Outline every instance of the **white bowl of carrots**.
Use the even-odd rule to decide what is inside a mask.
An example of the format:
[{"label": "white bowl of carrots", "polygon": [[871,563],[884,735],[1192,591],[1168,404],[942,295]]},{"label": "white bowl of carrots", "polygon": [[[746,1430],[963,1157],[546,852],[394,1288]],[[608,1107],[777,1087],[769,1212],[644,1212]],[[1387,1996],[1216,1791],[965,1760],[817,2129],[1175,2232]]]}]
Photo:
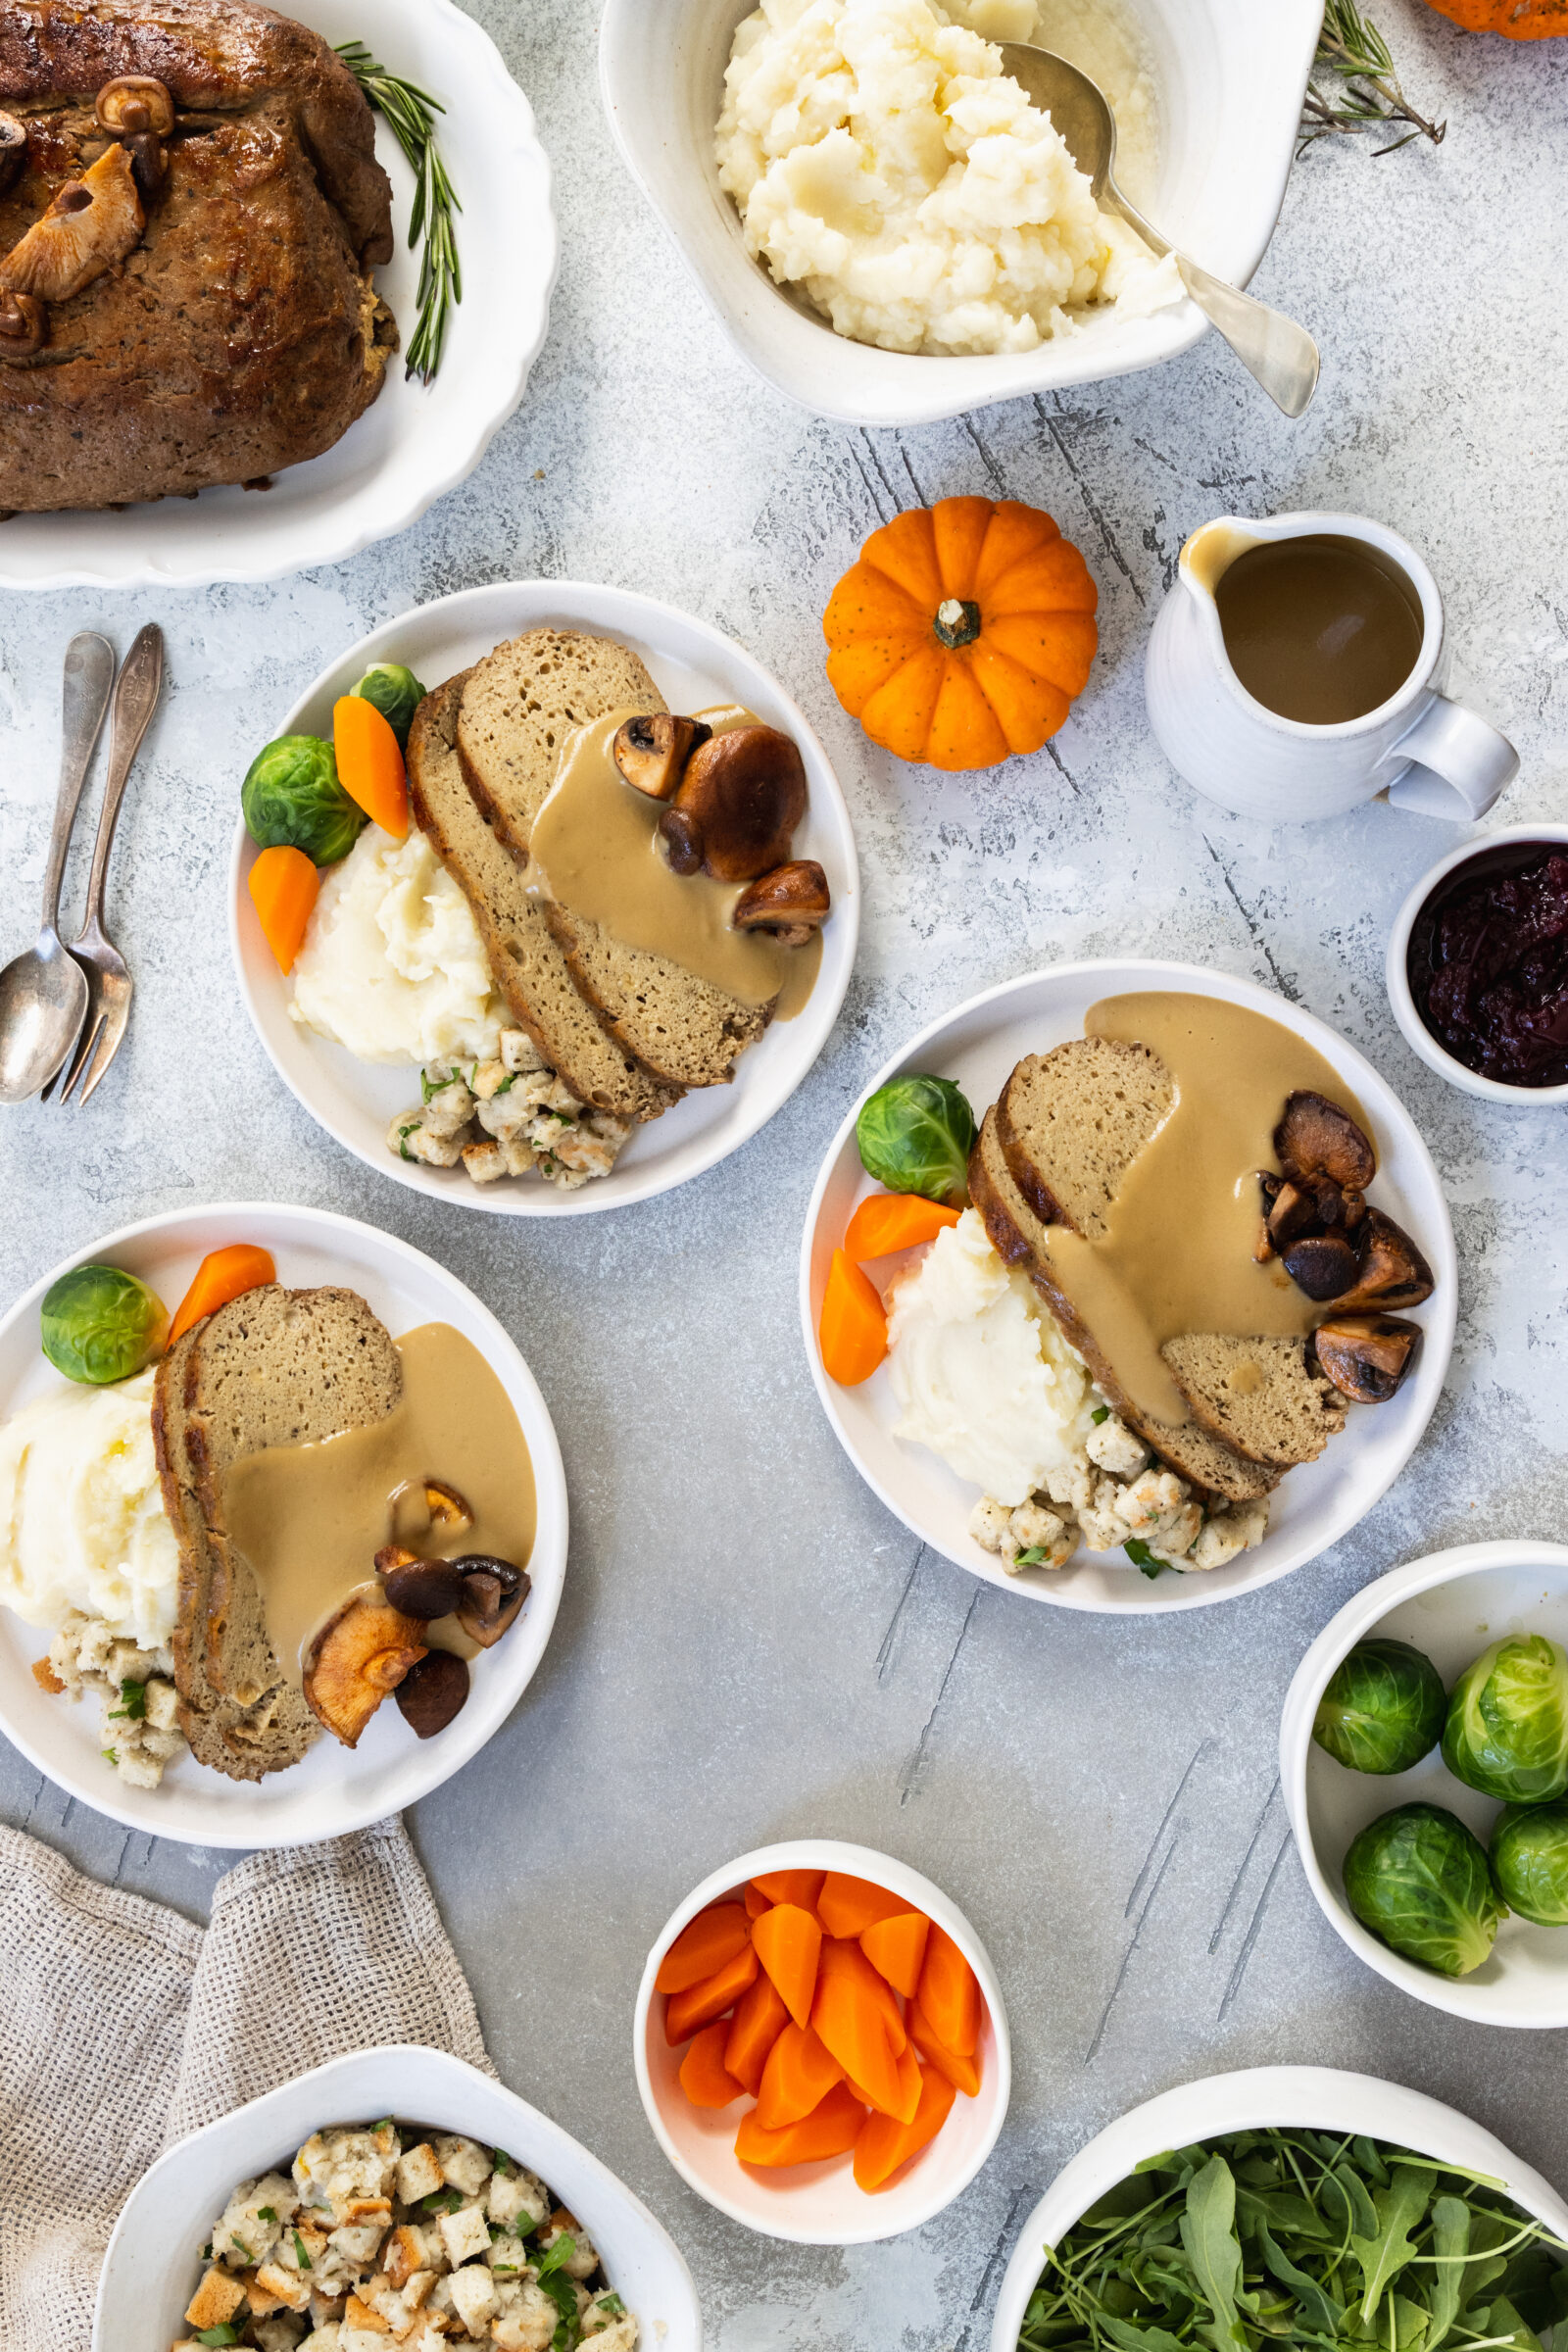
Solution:
[{"label": "white bowl of carrots", "polygon": [[888,2238],[931,2220],[970,2183],[992,2151],[1005,2116],[1010,2088],[1010,2040],[995,1969],[968,1921],[937,1886],[902,1862],[853,1843],[808,1838],[760,1849],[711,1874],[678,1908],[653,1945],[639,1989],[633,2035],[637,2083],[653,2130],[674,2169],[715,2208],[760,2233],[803,2244],[847,2245]]}]

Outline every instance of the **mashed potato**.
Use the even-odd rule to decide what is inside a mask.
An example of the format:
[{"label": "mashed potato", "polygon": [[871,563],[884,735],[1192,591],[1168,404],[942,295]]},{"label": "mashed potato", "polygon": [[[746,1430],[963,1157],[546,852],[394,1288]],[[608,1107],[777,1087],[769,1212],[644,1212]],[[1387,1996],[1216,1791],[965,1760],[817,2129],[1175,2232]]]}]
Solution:
[{"label": "mashed potato", "polygon": [[175,1537],[163,1509],[151,1432],[153,1370],[109,1388],[62,1384],[0,1426],[0,1599],[31,1625],[58,1630],[72,1610],[103,1621],[114,1635],[152,1650],[168,1643],[175,1619],[178,1556]]},{"label": "mashed potato", "polygon": [[[799,286],[840,334],[900,352],[1022,353],[1073,327],[1072,312],[1109,301],[1142,312],[1182,296],[1174,262],[1155,262],[1130,228],[1098,210],[1089,184],[1052,124],[1004,73],[996,40],[1032,37],[1037,17],[1031,0],[765,0],[736,30],[716,140],[720,182],[738,205],[749,247],[782,283]],[[1128,92],[1131,114],[1150,101]]]},{"label": "mashed potato", "polygon": [[350,855],[324,879],[295,969],[290,1017],[368,1061],[423,1064],[497,1055],[503,1009],[471,911],[425,836],[414,830],[401,845],[372,824],[364,830]]}]

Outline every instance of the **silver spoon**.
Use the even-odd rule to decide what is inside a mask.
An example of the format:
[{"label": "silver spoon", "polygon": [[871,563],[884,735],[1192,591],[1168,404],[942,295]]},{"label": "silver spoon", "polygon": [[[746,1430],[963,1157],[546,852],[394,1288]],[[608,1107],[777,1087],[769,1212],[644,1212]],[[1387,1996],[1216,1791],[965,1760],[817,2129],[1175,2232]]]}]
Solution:
[{"label": "silver spoon", "polygon": [[1288,416],[1299,418],[1312,399],[1319,373],[1319,353],[1311,337],[1292,320],[1207,271],[1173,247],[1129,202],[1115,182],[1116,128],[1113,111],[1098,83],[1060,56],[1030,44],[1003,43],[1004,68],[1038,108],[1048,113],[1081,172],[1090,178],[1096,201],[1122,217],[1158,255],[1174,254],[1185,288],[1251,374]]},{"label": "silver spoon", "polygon": [[88,984],[84,973],[60,941],[57,929],[60,889],[74,819],[116,677],[114,650],[102,636],[88,632],[75,636],[68,649],[64,670],[62,765],[45,880],[42,926],[34,947],[0,970],[0,1103],[18,1103],[34,1094],[62,1065],[78,1036],[88,1004]]}]

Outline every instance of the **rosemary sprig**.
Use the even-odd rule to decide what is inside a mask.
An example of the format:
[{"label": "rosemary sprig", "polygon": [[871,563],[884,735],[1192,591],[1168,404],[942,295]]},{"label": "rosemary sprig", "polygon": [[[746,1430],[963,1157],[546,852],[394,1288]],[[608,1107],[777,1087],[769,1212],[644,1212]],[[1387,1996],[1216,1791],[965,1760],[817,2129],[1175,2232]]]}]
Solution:
[{"label": "rosemary sprig", "polygon": [[1447,122],[1435,122],[1420,115],[1407,101],[1385,39],[1352,0],[1327,0],[1311,79],[1303,105],[1298,154],[1321,136],[1408,124],[1402,135],[1375,151],[1379,156],[1392,153],[1419,136],[1441,145]]},{"label": "rosemary sprig", "polygon": [[462,210],[440,156],[435,137],[435,117],[446,110],[429,93],[386,71],[360,40],[340,44],[336,52],[353,73],[368,103],[383,114],[416,177],[408,240],[411,251],[424,238],[417,289],[418,320],[407,353],[406,374],[428,384],[438,369],[452,308],[462,300],[462,277],[453,217]]}]

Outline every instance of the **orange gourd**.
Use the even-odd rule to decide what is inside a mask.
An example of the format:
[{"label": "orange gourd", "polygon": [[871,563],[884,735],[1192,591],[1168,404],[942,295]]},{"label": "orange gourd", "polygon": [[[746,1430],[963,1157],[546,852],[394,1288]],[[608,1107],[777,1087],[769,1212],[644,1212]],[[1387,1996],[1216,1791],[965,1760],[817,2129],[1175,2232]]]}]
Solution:
[{"label": "orange gourd", "polygon": [[888,1991],[855,1943],[830,1939],[823,1941],[810,2024],[847,2075],[877,2107],[895,2113],[903,2101],[898,2052],[894,2047],[882,2002]]},{"label": "orange gourd", "polygon": [[819,1870],[785,1870],[757,1876],[750,1884],[770,1902],[794,1904],[808,1910],[814,1910],[825,1874]]},{"label": "orange gourd", "polygon": [[757,2119],[764,2130],[777,2130],[802,2119],[815,2109],[833,2086],[844,2079],[845,2071],[812,2030],[791,2022],[783,2028],[768,2056],[758,2094]]},{"label": "orange gourd", "polygon": [[925,2059],[929,2068],[934,2068],[966,2096],[977,2096],[981,2086],[982,2069],[978,2046],[972,2055],[961,2055],[950,2049],[937,2037],[917,2000],[910,2002],[906,2014],[906,2028],[911,2044]]},{"label": "orange gourd", "polygon": [[761,1971],[738,2003],[728,2029],[724,2056],[724,2067],[754,2097],[758,2093],[768,2054],[790,2018],[782,1998],[766,1974]]},{"label": "orange gourd", "polygon": [[1098,643],[1096,587],[1082,557],[1048,514],[1016,502],[956,497],[903,513],[868,538],[858,561],[835,587],[824,615],[828,677],[840,701],[873,741],[906,760],[958,772],[990,767],[1010,755],[1034,753],[1060,727],[1087,680]]},{"label": "orange gourd", "polygon": [[759,1965],[755,1950],[748,1944],[710,1978],[667,1998],[665,2017],[665,2034],[668,2044],[677,2045],[729,2010],[756,1979]]},{"label": "orange gourd", "polygon": [[172,1348],[184,1332],[227,1302],[254,1288],[276,1282],[275,1264],[270,1252],[256,1245],[231,1245],[205,1255],[170,1327],[168,1346]]},{"label": "orange gourd", "polygon": [[841,1938],[857,1938],[877,1922],[910,1909],[906,1899],[893,1895],[870,1882],[850,1875],[829,1872],[824,1879],[814,1907],[827,1935]]},{"label": "orange gourd", "polygon": [[809,2021],[823,1933],[814,1915],[791,1903],[777,1903],[753,1924],[752,1940],[759,1959],[780,1993],[796,2026],[804,2028]]},{"label": "orange gourd", "polygon": [[348,695],[335,702],[333,713],[333,751],[339,780],[347,793],[374,822],[398,841],[406,838],[409,826],[409,807],[404,758],[393,728],[380,710],[359,695]]},{"label": "orange gourd", "polygon": [[934,1923],[930,1932],[917,1990],[918,2002],[933,2032],[945,2047],[965,2058],[973,2054],[978,2036],[981,1997],[975,1976],[956,1943]]},{"label": "orange gourd", "polygon": [[864,2106],[856,2100],[844,2082],[835,2085],[808,2118],[772,2132],[760,2126],[755,2109],[742,2119],[735,2141],[735,2154],[744,2163],[770,2168],[819,2161],[848,2152],[855,2145],[867,2115]]},{"label": "orange gourd", "polygon": [[921,2079],[919,2098],[913,2115],[906,2123],[873,2112],[863,2125],[856,2142],[854,2176],[861,2190],[873,2193],[887,2185],[894,2174],[933,2139],[946,2121],[956,2095],[954,2085],[935,2070],[926,2070]]},{"label": "orange gourd", "polygon": [[1568,36],[1568,0],[1429,0],[1429,5],[1467,31],[1491,31],[1513,41]]},{"label": "orange gourd", "polygon": [[870,1196],[860,1202],[853,1215],[843,1243],[846,1256],[856,1262],[903,1250],[933,1240],[940,1231],[958,1222],[958,1211],[922,1197],[883,1194]]},{"label": "orange gourd", "polygon": [[867,1276],[839,1248],[833,1255],[819,1319],[819,1346],[824,1369],[840,1386],[859,1385],[876,1370],[887,1350],[887,1323],[881,1298]]},{"label": "orange gourd", "polygon": [[265,936],[281,971],[287,976],[298,955],[319,892],[319,875],[307,854],[290,846],[276,846],[261,850],[251,866],[247,885]]},{"label": "orange gourd", "polygon": [[911,1999],[916,1991],[931,1923],[921,1914],[911,1909],[873,1924],[860,1935],[859,1945],[872,1966],[899,1992]]},{"label": "orange gourd", "polygon": [[696,2107],[719,2110],[741,2095],[745,2086],[728,2073],[723,2059],[731,2029],[729,2023],[722,2020],[706,2028],[691,2042],[679,2070],[679,2081],[689,2101]]},{"label": "orange gourd", "polygon": [[711,1905],[696,1916],[674,1940],[661,1962],[655,1981],[657,1991],[677,1994],[709,1978],[732,1959],[750,1941],[751,1928],[743,1906],[729,1900]]}]

